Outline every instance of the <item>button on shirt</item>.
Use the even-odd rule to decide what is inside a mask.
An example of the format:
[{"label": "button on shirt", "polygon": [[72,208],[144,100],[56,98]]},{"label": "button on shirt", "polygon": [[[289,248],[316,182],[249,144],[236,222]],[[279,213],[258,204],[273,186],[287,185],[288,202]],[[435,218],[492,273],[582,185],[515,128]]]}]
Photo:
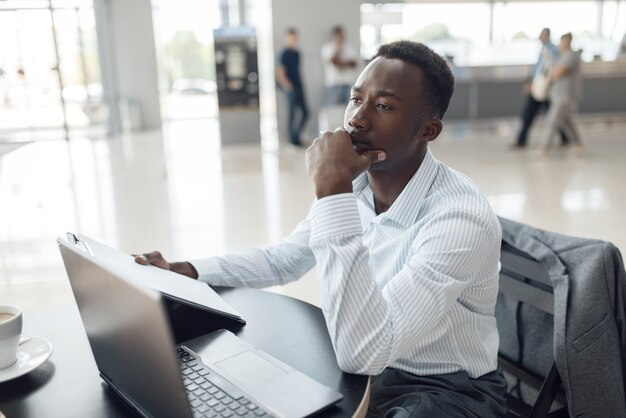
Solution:
[{"label": "button on shirt", "polygon": [[419,375],[443,374],[464,370],[473,378],[495,370],[499,340],[494,315],[497,293],[501,234],[499,222],[484,197],[469,179],[438,161],[428,151],[421,166],[387,212],[376,216],[372,191],[365,172],[352,183],[354,192],[325,197],[314,202],[307,218],[286,238],[277,245],[216,258],[192,261],[202,281],[216,285],[262,287],[285,283],[297,279],[316,264],[321,305],[340,367],[347,372],[376,375],[389,366]]}]

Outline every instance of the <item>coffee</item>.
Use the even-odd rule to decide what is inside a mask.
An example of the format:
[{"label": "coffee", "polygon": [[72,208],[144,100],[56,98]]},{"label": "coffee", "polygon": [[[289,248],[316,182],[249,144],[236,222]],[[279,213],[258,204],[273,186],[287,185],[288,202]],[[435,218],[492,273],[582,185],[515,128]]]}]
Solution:
[{"label": "coffee", "polygon": [[1,312],[0,313],[0,323],[7,321],[15,317],[16,315],[11,313]]}]

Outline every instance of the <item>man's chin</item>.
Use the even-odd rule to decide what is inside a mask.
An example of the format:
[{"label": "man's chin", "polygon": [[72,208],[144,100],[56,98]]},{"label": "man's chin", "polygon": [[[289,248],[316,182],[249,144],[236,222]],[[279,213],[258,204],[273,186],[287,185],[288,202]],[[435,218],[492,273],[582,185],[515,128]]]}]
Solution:
[{"label": "man's chin", "polygon": [[384,161],[379,161],[381,162],[373,162],[370,166],[368,170],[368,172],[370,172],[383,171],[385,166]]},{"label": "man's chin", "polygon": [[353,143],[352,146],[354,150],[355,150],[357,154],[361,155],[366,152],[371,150],[370,148],[366,147],[365,147],[361,144],[357,143]]}]

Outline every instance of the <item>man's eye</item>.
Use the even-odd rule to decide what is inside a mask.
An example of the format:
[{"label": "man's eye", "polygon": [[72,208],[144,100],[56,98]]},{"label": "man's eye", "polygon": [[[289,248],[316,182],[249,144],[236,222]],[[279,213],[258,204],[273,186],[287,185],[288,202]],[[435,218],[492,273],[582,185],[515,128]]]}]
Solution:
[{"label": "man's eye", "polygon": [[391,110],[391,107],[383,103],[379,103],[377,106],[382,109],[385,110]]},{"label": "man's eye", "polygon": [[357,97],[353,96],[351,97],[350,98],[350,102],[356,103],[360,101],[361,100]]}]

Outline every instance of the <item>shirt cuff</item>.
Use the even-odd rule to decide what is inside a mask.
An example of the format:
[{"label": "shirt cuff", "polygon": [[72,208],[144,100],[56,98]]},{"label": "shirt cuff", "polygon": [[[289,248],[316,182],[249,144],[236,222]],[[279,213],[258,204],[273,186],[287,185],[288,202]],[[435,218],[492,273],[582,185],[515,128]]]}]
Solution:
[{"label": "shirt cuff", "polygon": [[207,259],[203,259],[188,261],[196,270],[198,274],[198,280],[209,284],[214,285],[218,284],[216,278],[220,278],[221,268],[218,258],[209,258]]},{"label": "shirt cuff", "polygon": [[328,239],[334,237],[350,235],[358,235],[362,234],[362,228],[356,196],[352,193],[343,193],[335,195],[328,196],[318,200],[314,203],[310,212],[311,228],[310,242]]}]

